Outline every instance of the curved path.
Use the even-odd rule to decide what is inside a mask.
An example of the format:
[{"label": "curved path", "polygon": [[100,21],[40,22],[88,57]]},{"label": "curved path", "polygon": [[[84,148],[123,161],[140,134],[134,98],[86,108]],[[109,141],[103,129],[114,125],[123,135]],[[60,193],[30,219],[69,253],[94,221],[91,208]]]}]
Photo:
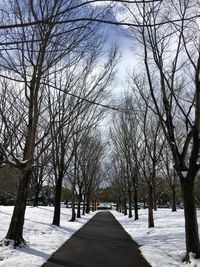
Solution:
[{"label": "curved path", "polygon": [[46,267],[59,267],[63,266],[68,267],[151,267],[142,256],[137,245],[125,231],[119,223],[111,213],[107,211],[103,211],[98,213],[58,249],[53,255],[43,266]]}]

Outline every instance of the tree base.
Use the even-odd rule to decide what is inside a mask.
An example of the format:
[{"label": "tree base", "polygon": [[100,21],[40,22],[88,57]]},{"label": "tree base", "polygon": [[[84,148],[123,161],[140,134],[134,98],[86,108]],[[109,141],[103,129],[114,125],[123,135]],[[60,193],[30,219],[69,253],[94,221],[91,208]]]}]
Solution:
[{"label": "tree base", "polygon": [[70,219],[69,222],[73,222],[77,220],[75,219]]},{"label": "tree base", "polygon": [[182,262],[185,263],[189,263],[189,255],[187,254],[182,258]]},{"label": "tree base", "polygon": [[191,252],[188,254],[186,254],[182,260],[183,263],[191,263],[196,260],[199,260],[200,258],[200,254],[198,255],[194,254],[196,253]]},{"label": "tree base", "polygon": [[13,246],[14,248],[18,247],[22,248],[20,247],[24,247],[28,244],[27,243],[24,239],[17,240],[14,240],[6,238],[5,238],[1,240],[0,243],[0,247],[7,246]]}]

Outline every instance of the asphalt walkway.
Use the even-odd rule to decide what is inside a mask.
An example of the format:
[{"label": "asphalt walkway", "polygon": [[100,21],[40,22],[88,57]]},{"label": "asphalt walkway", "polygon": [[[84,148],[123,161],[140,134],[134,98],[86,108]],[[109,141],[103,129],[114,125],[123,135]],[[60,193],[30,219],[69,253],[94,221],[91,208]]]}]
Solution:
[{"label": "asphalt walkway", "polygon": [[103,211],[98,213],[58,249],[48,261],[42,266],[47,267],[59,267],[63,266],[68,267],[151,267],[142,256],[137,245],[125,231],[119,223],[111,213],[107,211]]}]

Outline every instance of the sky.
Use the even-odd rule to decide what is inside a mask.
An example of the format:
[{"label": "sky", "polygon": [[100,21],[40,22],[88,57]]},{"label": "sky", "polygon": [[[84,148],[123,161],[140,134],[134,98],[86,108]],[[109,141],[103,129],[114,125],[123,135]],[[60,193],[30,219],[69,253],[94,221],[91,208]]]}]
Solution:
[{"label": "sky", "polygon": [[[114,89],[113,96],[117,96],[119,94],[124,90],[124,83],[126,83],[127,77],[127,72],[131,73],[133,68],[136,68],[138,64],[138,59],[136,55],[138,49],[138,45],[134,38],[130,38],[130,34],[128,37],[128,28],[124,26],[120,26],[107,24],[102,24],[101,27],[103,28],[106,42],[105,47],[106,49],[115,45],[118,47],[118,52],[120,56],[120,58],[119,62],[117,66],[117,73],[114,85]],[[117,14],[113,15],[118,19],[120,20],[123,16],[123,10],[119,9],[112,10]],[[113,16],[108,14],[108,18],[105,19],[109,20],[113,20]],[[98,5],[103,5],[102,1],[101,3],[95,4]],[[119,14],[122,12],[122,15]]]}]

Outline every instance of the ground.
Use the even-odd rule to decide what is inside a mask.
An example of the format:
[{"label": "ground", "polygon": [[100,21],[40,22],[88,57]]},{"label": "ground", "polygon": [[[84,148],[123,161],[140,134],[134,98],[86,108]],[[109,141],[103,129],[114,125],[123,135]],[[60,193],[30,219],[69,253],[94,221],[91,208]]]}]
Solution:
[{"label": "ground", "polygon": [[[140,246],[142,253],[149,263],[154,267],[168,267],[172,266],[187,267],[200,267],[200,261],[196,262],[192,259],[192,264],[184,264],[180,261],[185,252],[184,221],[183,210],[179,209],[176,213],[172,213],[170,209],[160,209],[154,213],[155,219],[155,228],[148,229],[147,224],[147,210],[139,209],[139,220],[130,219],[115,211],[112,212],[125,229]],[[52,253],[66,241],[76,231],[86,223],[94,214],[87,215],[73,223],[69,222],[70,216],[70,209],[62,208],[61,217],[61,227],[52,226],[51,224],[53,216],[53,207],[41,207],[37,208],[27,207],[26,218],[24,229],[24,239],[28,242],[28,246],[24,248],[16,249],[9,247],[0,247],[0,258],[3,258],[0,262],[0,267],[39,267],[50,257]],[[14,207],[8,207],[0,206],[0,239],[4,238],[8,228],[13,208]],[[200,223],[200,211],[198,211],[198,217]]]}]

